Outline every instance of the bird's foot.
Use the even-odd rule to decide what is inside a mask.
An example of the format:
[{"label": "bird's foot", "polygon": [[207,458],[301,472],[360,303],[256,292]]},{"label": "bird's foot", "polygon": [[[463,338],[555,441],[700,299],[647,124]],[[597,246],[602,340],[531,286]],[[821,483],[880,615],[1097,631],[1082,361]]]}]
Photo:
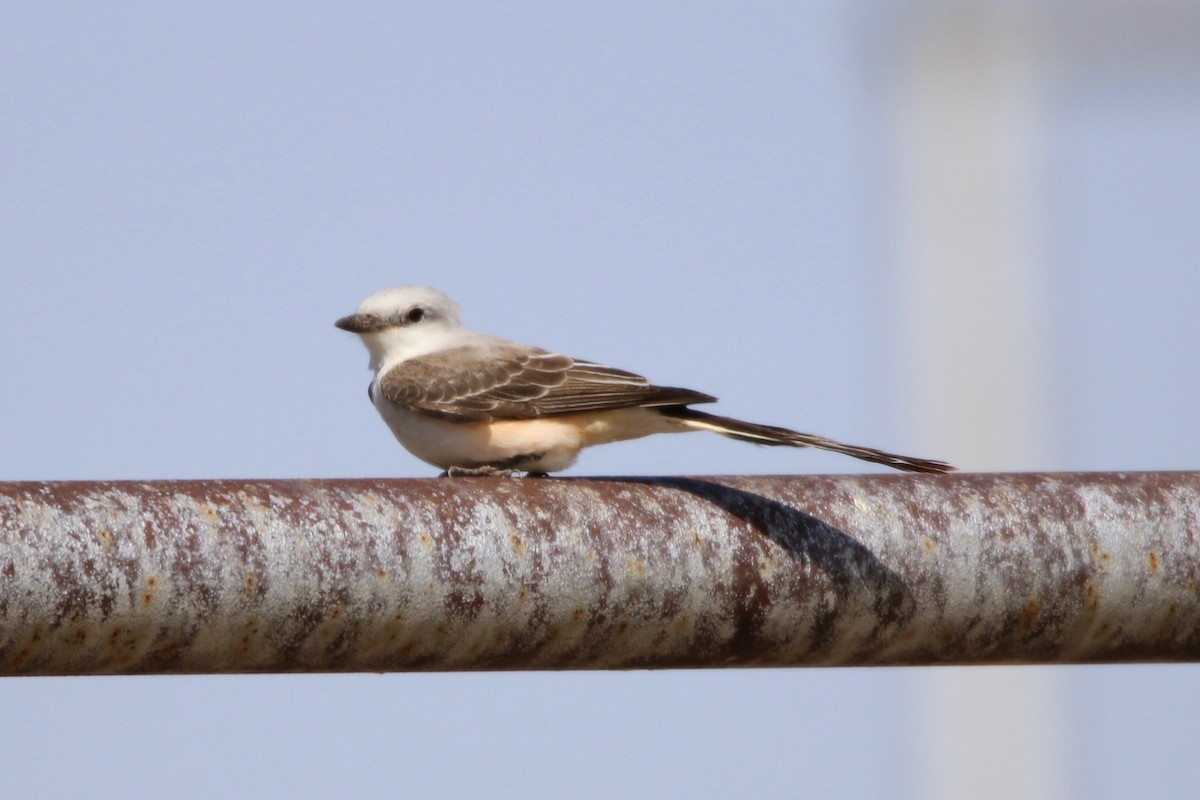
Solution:
[{"label": "bird's foot", "polygon": [[[512,477],[516,472],[523,471],[519,465],[525,463],[535,463],[544,457],[544,453],[534,453],[521,455],[502,461],[467,467],[459,466],[451,466],[438,477]],[[535,470],[527,472],[527,477],[548,477],[547,473]]]},{"label": "bird's foot", "polygon": [[516,472],[515,468],[495,465],[483,465],[476,467],[464,467],[452,466],[438,476],[440,477],[512,477]]}]

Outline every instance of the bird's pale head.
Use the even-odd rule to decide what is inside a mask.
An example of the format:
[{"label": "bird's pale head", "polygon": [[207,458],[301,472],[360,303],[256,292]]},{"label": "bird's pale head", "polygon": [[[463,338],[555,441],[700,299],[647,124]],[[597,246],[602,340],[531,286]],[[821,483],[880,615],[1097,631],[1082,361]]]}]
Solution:
[{"label": "bird's pale head", "polygon": [[337,328],[358,334],[370,352],[372,369],[377,369],[382,365],[433,352],[454,345],[454,339],[462,333],[457,304],[438,290],[421,286],[399,286],[378,291],[367,298],[353,314],[335,321]]}]

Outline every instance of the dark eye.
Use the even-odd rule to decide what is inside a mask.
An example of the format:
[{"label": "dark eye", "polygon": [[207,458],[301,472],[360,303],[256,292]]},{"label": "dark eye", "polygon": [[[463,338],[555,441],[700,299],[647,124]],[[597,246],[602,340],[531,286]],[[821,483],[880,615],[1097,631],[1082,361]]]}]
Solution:
[{"label": "dark eye", "polygon": [[420,307],[413,307],[404,314],[403,321],[406,324],[412,324],[419,323],[425,316],[425,311]]}]

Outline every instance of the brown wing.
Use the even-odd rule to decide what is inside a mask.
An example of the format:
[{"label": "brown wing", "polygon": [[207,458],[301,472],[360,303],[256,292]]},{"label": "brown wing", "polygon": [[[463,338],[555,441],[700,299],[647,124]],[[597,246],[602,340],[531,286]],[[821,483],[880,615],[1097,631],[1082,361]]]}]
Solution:
[{"label": "brown wing", "polygon": [[584,412],[635,407],[672,406],[715,401],[714,397],[687,389],[654,386],[642,376],[544,351],[505,343],[491,343],[480,346],[460,347],[405,361],[381,375],[378,386],[389,401],[426,415],[459,422],[527,419]]}]

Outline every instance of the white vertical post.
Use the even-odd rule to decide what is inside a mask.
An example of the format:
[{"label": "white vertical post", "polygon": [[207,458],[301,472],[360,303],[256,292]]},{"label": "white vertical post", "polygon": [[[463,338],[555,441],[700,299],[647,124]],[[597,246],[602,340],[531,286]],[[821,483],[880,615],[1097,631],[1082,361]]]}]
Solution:
[{"label": "white vertical post", "polygon": [[[1042,332],[1047,299],[1039,282],[1038,190],[1039,86],[1036,15],[1021,4],[926,6],[902,28],[893,88],[897,179],[901,275],[899,305],[904,316],[904,361],[912,440],[967,470],[1028,470],[1049,467],[1052,454]],[[1062,798],[1068,791],[1060,687],[1048,669],[988,668],[923,669],[914,686],[918,720],[917,796],[934,799]]]}]

